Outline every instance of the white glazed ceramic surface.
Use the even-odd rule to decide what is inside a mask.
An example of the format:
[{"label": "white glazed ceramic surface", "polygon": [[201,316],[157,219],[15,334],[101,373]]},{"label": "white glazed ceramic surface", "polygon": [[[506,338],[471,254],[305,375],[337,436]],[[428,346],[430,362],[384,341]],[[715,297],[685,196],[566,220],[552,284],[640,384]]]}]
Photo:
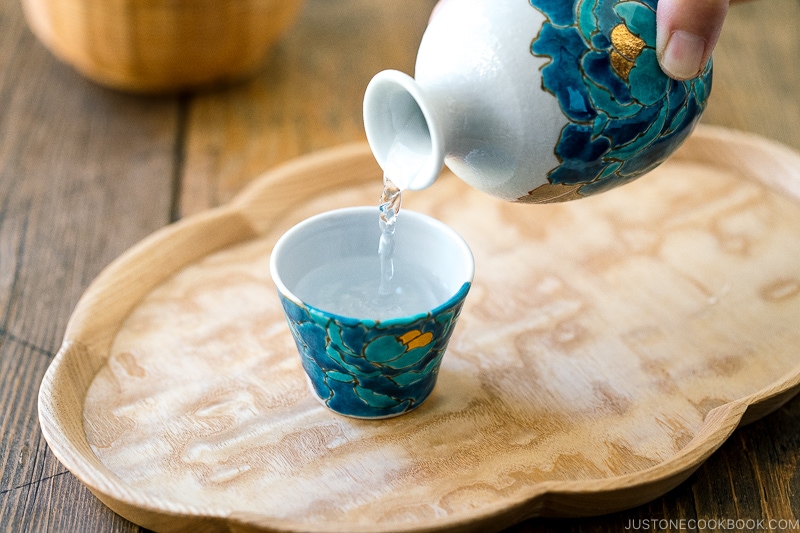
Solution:
[{"label": "white glazed ceramic surface", "polygon": [[533,56],[530,51],[531,41],[539,32],[546,17],[526,1],[459,0],[445,2],[431,21],[419,49],[414,78],[424,89],[435,109],[446,110],[439,118],[446,136],[447,155],[445,162],[454,173],[472,186],[504,199],[513,200],[546,183],[547,172],[559,164],[552,148],[557,144],[559,133],[568,123],[553,95],[542,90],[541,70],[547,62],[546,58]]}]

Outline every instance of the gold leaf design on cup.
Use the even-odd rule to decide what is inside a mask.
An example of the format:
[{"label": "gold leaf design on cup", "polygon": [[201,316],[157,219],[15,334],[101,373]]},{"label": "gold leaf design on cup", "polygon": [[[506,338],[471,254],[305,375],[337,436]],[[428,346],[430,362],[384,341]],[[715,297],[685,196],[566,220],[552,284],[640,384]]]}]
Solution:
[{"label": "gold leaf design on cup", "polygon": [[423,333],[418,330],[412,330],[398,337],[401,343],[405,345],[407,350],[410,351],[416,348],[424,347],[432,342],[433,338],[433,334],[430,332]]}]

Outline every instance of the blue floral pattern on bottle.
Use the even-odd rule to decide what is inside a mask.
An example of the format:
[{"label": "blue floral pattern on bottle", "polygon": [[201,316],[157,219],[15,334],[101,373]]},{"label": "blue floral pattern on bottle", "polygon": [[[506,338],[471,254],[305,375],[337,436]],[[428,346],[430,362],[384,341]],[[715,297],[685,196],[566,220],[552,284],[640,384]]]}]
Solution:
[{"label": "blue floral pattern on bottle", "polygon": [[382,418],[399,415],[418,407],[431,393],[436,382],[442,358],[470,287],[466,282],[456,295],[433,311],[410,317],[378,321],[350,318],[328,313],[310,306],[300,305],[279,294],[291,331],[300,354],[303,367],[316,394],[331,410],[349,416],[363,418]]},{"label": "blue floral pattern on bottle", "polygon": [[577,186],[576,196],[584,196],[604,191],[628,182],[651,170],[664,161],[691,132],[703,111],[711,89],[711,60],[696,78],[686,81],[674,81],[661,71],[656,56],[656,0],[530,0],[530,4],[544,14],[547,19],[530,47],[533,55],[550,58],[542,70],[542,87],[555,96],[570,123],[562,130],[554,153],[561,164],[549,172],[550,185]]}]

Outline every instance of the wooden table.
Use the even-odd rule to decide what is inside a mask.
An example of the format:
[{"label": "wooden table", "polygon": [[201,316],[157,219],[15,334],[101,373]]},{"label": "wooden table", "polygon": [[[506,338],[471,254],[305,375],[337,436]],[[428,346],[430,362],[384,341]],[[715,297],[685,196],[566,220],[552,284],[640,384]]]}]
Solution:
[{"label": "wooden table", "polygon": [[[53,457],[39,430],[36,406],[38,386],[61,341],[68,318],[82,292],[103,267],[132,244],[171,221],[226,202],[250,180],[282,161],[327,147],[364,139],[361,115],[362,92],[373,74],[388,67],[412,72],[415,52],[434,0],[308,0],[300,19],[260,75],[251,81],[219,90],[165,97],[145,97],[123,94],[96,86],[53,58],[27,30],[18,3],[8,0],[0,5],[0,414],[0,531],[135,531],[141,529],[109,511]],[[740,430],[684,484],[648,505],[612,515],[583,519],[533,519],[509,531],[614,531],[643,525],[641,520],[667,519],[673,522],[648,524],[654,530],[692,530],[692,519],[800,519],[800,397],[766,418]],[[795,28],[800,16],[799,0],[765,0],[733,8],[717,50],[713,96],[703,121],[758,133],[800,150],[800,41]]]}]

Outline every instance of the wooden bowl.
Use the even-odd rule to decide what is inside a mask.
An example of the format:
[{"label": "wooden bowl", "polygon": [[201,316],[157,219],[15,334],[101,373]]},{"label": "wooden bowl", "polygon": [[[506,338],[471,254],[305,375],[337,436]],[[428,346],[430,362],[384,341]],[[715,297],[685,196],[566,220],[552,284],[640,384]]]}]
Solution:
[{"label": "wooden bowl", "polygon": [[94,81],[117,88],[140,92],[172,92],[194,87],[229,82],[244,78],[258,70],[271,48],[292,22],[299,10],[302,0],[58,0],[22,0],[25,16],[34,34],[58,57]]}]

